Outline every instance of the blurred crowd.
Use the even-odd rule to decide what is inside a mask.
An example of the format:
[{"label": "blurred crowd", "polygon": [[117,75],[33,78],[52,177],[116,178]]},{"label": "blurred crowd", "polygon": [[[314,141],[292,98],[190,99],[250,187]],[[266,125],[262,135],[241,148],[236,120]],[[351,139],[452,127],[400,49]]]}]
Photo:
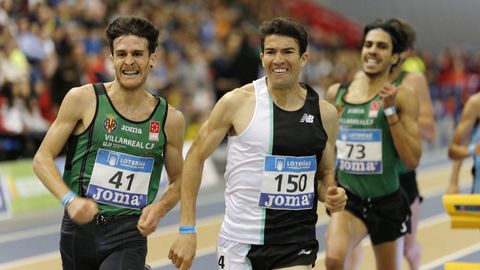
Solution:
[{"label": "blurred crowd", "polygon": [[[362,26],[345,20],[340,16],[306,0],[299,1],[277,0],[83,0],[0,0],[0,160],[10,160],[32,156],[55,117],[64,96],[69,89],[84,84],[112,80],[113,72],[104,36],[105,27],[114,17],[122,15],[136,15],[148,18],[161,30],[156,67],[152,70],[147,82],[148,90],[167,99],[169,103],[182,111],[187,119],[187,139],[191,139],[196,133],[217,100],[226,92],[262,76],[262,70],[258,55],[260,51],[256,27],[261,21],[277,16],[290,16],[304,22],[310,29],[310,62],[301,75],[303,81],[313,86],[322,96],[328,86],[336,82],[350,80],[360,66],[358,49]],[[405,64],[405,68],[425,72],[429,80],[431,93],[440,127],[438,145],[445,145],[449,140],[449,133],[442,132],[443,128],[451,131],[466,98],[479,89],[480,54],[464,48],[456,49],[434,55],[426,51],[420,52]],[[328,16],[324,21],[318,19]]]}]

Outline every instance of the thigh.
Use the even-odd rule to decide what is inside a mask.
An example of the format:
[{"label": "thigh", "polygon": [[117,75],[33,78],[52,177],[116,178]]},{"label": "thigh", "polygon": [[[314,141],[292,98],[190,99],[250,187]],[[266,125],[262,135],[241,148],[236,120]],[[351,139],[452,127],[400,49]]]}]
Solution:
[{"label": "thigh", "polygon": [[251,270],[252,268],[251,264],[247,257],[248,252],[250,249],[250,245],[240,243],[232,241],[227,240],[220,237],[217,242],[217,269],[222,270]]},{"label": "thigh", "polygon": [[398,270],[402,269],[403,255],[403,246],[404,240],[402,236],[394,241],[387,242],[377,245],[373,247],[375,255],[377,267],[378,270],[388,269],[391,270]]},{"label": "thigh", "polygon": [[145,244],[137,243],[126,244],[123,248],[115,251],[105,258],[102,262],[100,266],[99,270],[145,270],[145,261],[147,250],[146,241]]},{"label": "thigh", "polygon": [[144,270],[147,251],[147,239],[145,236],[141,235],[136,226],[138,217],[121,217],[121,218],[111,223],[99,225],[98,230],[104,237],[101,240],[99,246],[99,255],[101,259],[100,270]]},{"label": "thigh", "polygon": [[353,248],[356,245],[367,235],[367,229],[365,223],[348,211],[345,210],[332,214],[330,222],[327,229],[326,242],[326,253],[327,257],[340,259],[344,261],[348,254]]},{"label": "thigh", "polygon": [[368,223],[370,237],[373,245],[378,245],[384,243],[393,241],[401,237],[407,233],[411,232],[411,212],[409,203],[406,195],[403,190],[400,189],[385,201],[376,204],[370,213]]},{"label": "thigh", "polygon": [[88,270],[94,270],[98,269],[98,263],[96,259],[96,255],[95,238],[93,234],[95,230],[95,225],[93,224],[79,225],[70,220],[67,214],[65,213],[63,218],[61,227],[60,248],[62,263],[62,268],[65,270],[83,269]]}]

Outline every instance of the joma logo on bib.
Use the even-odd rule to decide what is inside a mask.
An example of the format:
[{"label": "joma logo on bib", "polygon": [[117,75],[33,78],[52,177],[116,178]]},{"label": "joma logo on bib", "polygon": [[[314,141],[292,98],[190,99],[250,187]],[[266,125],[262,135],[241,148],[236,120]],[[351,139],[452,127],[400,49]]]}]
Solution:
[{"label": "joma logo on bib", "polygon": [[311,205],[311,195],[309,194],[294,195],[274,194],[268,194],[267,200],[265,203],[265,207],[277,209],[289,208],[288,209],[302,208],[302,209]]},{"label": "joma logo on bib", "polygon": [[338,160],[338,167],[340,170],[348,172],[354,174],[356,173],[361,174],[378,173],[382,173],[382,169],[381,164],[380,162],[368,161],[356,161],[342,160]]},{"label": "joma logo on bib", "polygon": [[100,202],[107,203],[105,204],[121,205],[126,208],[138,209],[142,207],[140,206],[144,205],[143,201],[145,196],[141,195],[124,193],[112,190],[100,188],[101,187],[96,187],[96,192],[92,196],[93,199]]}]

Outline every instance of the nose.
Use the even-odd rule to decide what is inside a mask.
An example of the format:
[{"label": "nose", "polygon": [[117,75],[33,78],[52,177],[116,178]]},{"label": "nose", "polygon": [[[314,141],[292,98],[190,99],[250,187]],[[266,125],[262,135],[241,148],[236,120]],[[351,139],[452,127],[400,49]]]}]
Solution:
[{"label": "nose", "polygon": [[125,64],[128,65],[132,65],[134,63],[132,55],[128,54],[126,58],[125,59]]},{"label": "nose", "polygon": [[274,57],[273,62],[275,64],[279,64],[283,63],[284,59],[284,58],[281,52],[277,52]]}]

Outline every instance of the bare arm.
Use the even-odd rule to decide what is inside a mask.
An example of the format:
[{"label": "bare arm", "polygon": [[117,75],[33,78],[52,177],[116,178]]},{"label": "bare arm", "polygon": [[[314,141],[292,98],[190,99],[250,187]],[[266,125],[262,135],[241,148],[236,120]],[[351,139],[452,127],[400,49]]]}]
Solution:
[{"label": "bare arm", "polygon": [[[467,143],[467,139],[470,140],[471,135],[475,123],[479,118],[480,114],[478,109],[480,105],[480,94],[476,94],[471,96],[465,105],[460,119],[455,129],[449,148],[448,154],[451,159],[463,159],[469,156],[468,150],[467,146],[462,145]],[[480,153],[480,146],[477,145],[474,151],[474,155]]]},{"label": "bare arm", "polygon": [[435,117],[433,109],[432,101],[430,95],[428,84],[424,74],[419,72],[411,72],[407,74],[407,75],[402,84],[404,84],[409,87],[412,88],[417,95],[419,103],[421,104],[419,111],[419,115],[418,122],[420,130],[421,138],[425,140],[430,143],[434,141],[437,135],[436,132]]},{"label": "bare arm", "polygon": [[[35,173],[49,191],[60,200],[71,190],[65,183],[55,164],[54,160],[60,152],[71,134],[76,130],[84,130],[88,125],[85,112],[90,110],[91,106],[95,107],[95,95],[92,88],[90,91],[87,86],[75,88],[68,92],[63,101],[56,119],[48,131],[33,160],[33,168]],[[76,223],[85,223],[90,221],[98,211],[97,205],[93,200],[77,197],[66,207],[69,215]]]},{"label": "bare arm", "polygon": [[328,138],[325,148],[322,154],[322,158],[319,162],[317,172],[316,174],[318,183],[318,192],[320,201],[325,202],[327,190],[329,186],[336,186],[335,179],[335,161],[336,159],[335,144],[338,134],[339,125],[338,120],[338,114],[334,107],[330,104],[324,101],[320,101],[320,107],[322,119],[322,123],[327,134]]},{"label": "bare arm", "polygon": [[170,106],[169,109],[165,125],[166,138],[165,155],[165,167],[168,177],[169,183],[164,193],[159,202],[148,206],[143,209],[141,217],[139,219],[138,228],[141,233],[146,236],[154,232],[160,219],[176,205],[180,198],[181,176],[182,175],[183,159],[182,151],[184,142],[185,128],[185,121],[182,113]]},{"label": "bare arm", "polygon": [[388,86],[380,91],[380,96],[383,98],[384,108],[390,108],[394,103],[398,111],[398,112],[390,116],[386,116],[396,150],[400,158],[408,168],[413,169],[418,166],[422,152],[419,128],[418,124],[419,106],[417,96],[411,88],[403,87],[396,88],[392,86]]},{"label": "bare arm", "polygon": [[325,207],[332,213],[343,210],[346,204],[347,198],[344,188],[337,187],[335,180],[335,174],[336,152],[335,146],[338,134],[339,124],[337,111],[335,107],[325,101],[320,101],[320,107],[323,125],[328,137],[325,148],[322,154],[322,158],[319,163],[317,171],[318,190],[319,200],[325,203]]},{"label": "bare arm", "polygon": [[[201,128],[197,136],[194,140],[189,150],[183,167],[181,193],[181,210],[180,225],[195,225],[196,221],[196,201],[200,185],[204,162],[213,152],[227,134],[233,127],[233,118],[243,101],[237,90],[228,93],[221,98],[215,106],[209,118]],[[196,245],[196,234],[180,234],[175,241],[170,249],[168,257],[177,268],[185,270],[190,268],[195,255]]]}]

